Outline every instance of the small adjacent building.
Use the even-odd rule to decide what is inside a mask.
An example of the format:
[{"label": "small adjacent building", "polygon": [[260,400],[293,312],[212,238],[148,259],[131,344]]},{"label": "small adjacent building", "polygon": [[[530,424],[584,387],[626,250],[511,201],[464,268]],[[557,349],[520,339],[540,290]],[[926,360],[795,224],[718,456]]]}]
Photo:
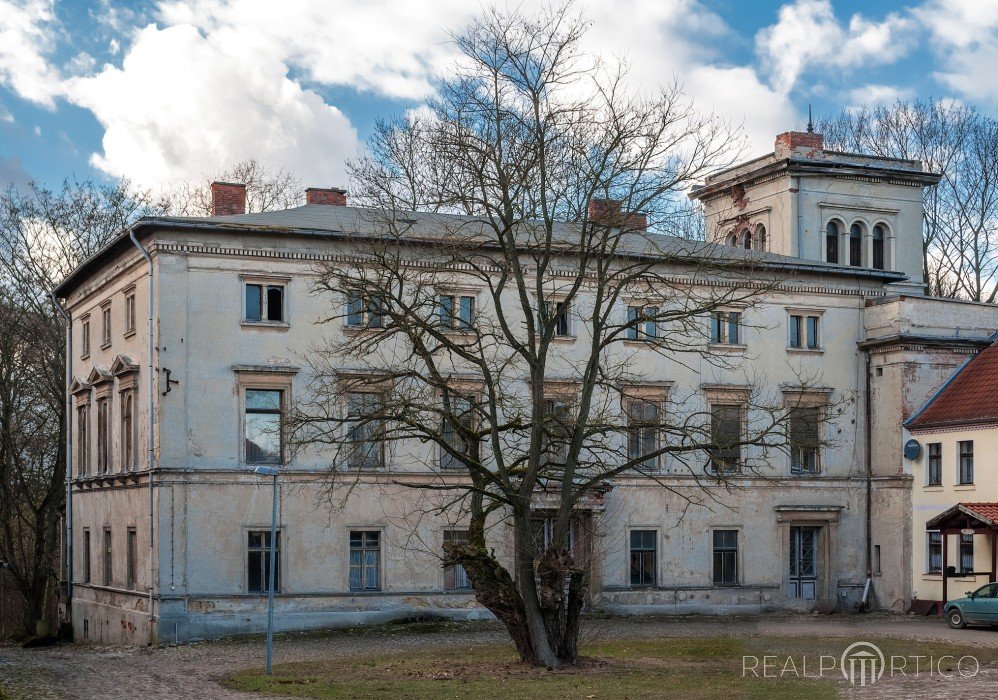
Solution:
[{"label": "small adjacent building", "polygon": [[998,343],[993,343],[965,362],[905,425],[912,438],[908,446],[913,478],[912,503],[912,585],[913,607],[923,612],[942,611],[942,602],[957,598],[985,583],[996,581],[998,546],[998,466],[995,461],[998,450]]}]

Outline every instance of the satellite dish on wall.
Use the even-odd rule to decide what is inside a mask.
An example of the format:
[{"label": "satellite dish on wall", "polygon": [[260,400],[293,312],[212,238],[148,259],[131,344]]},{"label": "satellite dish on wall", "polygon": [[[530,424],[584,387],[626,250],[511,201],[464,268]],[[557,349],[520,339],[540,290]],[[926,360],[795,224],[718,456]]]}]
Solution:
[{"label": "satellite dish on wall", "polygon": [[921,444],[915,439],[910,439],[905,444],[903,450],[904,457],[909,460],[917,459],[921,453]]}]

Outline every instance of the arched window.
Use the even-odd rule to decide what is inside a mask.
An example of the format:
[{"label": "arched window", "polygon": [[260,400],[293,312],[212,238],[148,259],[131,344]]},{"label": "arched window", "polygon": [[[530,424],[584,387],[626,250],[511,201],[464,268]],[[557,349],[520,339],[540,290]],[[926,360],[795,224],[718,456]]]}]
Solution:
[{"label": "arched window", "polygon": [[755,232],[755,244],[757,249],[761,251],[766,251],[768,242],[766,229],[763,224],[757,224]]},{"label": "arched window", "polygon": [[855,223],[850,227],[849,240],[849,266],[862,266],[862,228],[860,224]]},{"label": "arched window", "polygon": [[731,246],[735,246],[738,244],[737,235],[735,232],[730,232],[727,236],[725,240],[725,244]]},{"label": "arched window", "polygon": [[752,249],[752,232],[748,229],[743,229],[741,236],[741,240],[742,244],[745,249]]},{"label": "arched window", "polygon": [[885,241],[886,237],[884,227],[880,225],[873,226],[872,237],[872,266],[877,269],[885,269]]},{"label": "arched window", "polygon": [[826,228],[826,261],[835,264],[839,263],[839,227],[837,223],[833,221],[829,221]]}]

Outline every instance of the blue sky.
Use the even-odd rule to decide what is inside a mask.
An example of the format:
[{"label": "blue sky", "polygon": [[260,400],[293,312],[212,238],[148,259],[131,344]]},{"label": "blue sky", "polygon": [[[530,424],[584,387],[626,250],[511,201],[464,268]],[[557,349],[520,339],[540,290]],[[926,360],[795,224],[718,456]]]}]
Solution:
[{"label": "blue sky", "polygon": [[[155,189],[216,172],[248,156],[293,170],[312,186],[345,184],[344,161],[358,150],[377,118],[418,106],[451,56],[444,29],[461,27],[482,5],[461,0],[164,0],[158,2],[0,0],[0,181],[22,184],[31,178],[52,186],[68,176],[109,180],[126,176],[138,185]],[[803,123],[809,102],[819,114],[902,97],[933,97],[959,100],[992,111],[998,100],[998,0],[923,0],[910,3],[813,0],[774,2],[735,0],[593,0],[575,5],[593,21],[586,47],[596,54],[627,57],[638,82],[645,87],[677,78],[697,104],[743,125],[751,152],[768,150],[776,133]],[[540,3],[524,0],[526,10]]]}]

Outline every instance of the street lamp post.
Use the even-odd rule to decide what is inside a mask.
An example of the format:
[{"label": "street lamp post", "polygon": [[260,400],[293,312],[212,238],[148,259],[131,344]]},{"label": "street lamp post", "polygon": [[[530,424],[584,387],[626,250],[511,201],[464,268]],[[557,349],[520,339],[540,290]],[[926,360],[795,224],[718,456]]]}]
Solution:
[{"label": "street lamp post", "polygon": [[265,671],[266,675],[272,675],[273,625],[276,551],[278,476],[280,471],[277,467],[259,466],[254,469],[254,473],[263,476],[273,476],[272,512],[270,542],[268,581],[268,617],[266,643],[266,654]]}]

